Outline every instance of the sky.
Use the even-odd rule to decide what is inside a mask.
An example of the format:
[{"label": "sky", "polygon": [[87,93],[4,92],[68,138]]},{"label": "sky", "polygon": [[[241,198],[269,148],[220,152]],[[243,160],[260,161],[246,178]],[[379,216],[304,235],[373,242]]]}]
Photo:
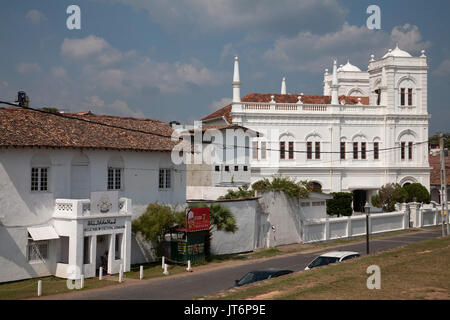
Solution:
[{"label": "sky", "polygon": [[[366,71],[371,53],[378,59],[398,43],[400,48],[415,56],[426,50],[428,66],[428,111],[431,115],[429,134],[449,130],[450,114],[449,96],[450,92],[450,1],[441,0],[422,1],[306,0],[84,0],[0,1],[0,100],[15,101],[18,90],[24,90],[30,98],[32,107],[54,107],[69,112],[90,110],[95,113],[148,118],[189,124],[231,102],[234,55],[239,55],[242,97],[248,93],[280,93],[281,77],[286,77],[288,93],[322,94],[324,68],[332,69],[332,61],[335,57],[340,65],[348,61]],[[366,22],[370,15],[366,11],[369,5],[378,5],[381,10],[381,30],[367,29]],[[70,15],[66,11],[72,3],[80,7],[81,29],[68,30],[66,21]]]}]

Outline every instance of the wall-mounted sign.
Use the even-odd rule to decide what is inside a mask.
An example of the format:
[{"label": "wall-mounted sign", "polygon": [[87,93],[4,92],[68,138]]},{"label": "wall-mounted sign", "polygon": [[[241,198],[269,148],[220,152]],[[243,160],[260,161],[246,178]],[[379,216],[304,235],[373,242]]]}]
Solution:
[{"label": "wall-mounted sign", "polygon": [[188,208],[186,212],[186,231],[188,232],[192,232],[205,230],[209,230],[210,226],[210,214],[209,209],[210,208],[207,207],[203,208],[191,208],[193,209]]},{"label": "wall-mounted sign", "polygon": [[123,229],[125,228],[124,221],[123,219],[111,218],[99,218],[97,219],[90,219],[85,221],[84,227],[84,231],[86,232],[93,231],[112,230]]}]

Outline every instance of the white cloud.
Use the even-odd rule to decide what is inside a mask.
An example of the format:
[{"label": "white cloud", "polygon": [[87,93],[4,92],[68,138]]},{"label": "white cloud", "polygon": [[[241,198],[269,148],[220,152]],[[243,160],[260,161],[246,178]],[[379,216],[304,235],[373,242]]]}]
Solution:
[{"label": "white cloud", "polygon": [[67,76],[67,71],[62,67],[52,67],[51,70],[52,75],[57,78],[66,78]]},{"label": "white cloud", "polygon": [[63,42],[61,47],[61,51],[62,55],[71,58],[83,58],[93,54],[102,52],[105,49],[110,47],[108,43],[102,38],[91,35],[85,38],[79,39],[71,39],[65,38]]},{"label": "white cloud", "polygon": [[48,20],[46,16],[41,12],[35,9],[32,9],[26,13],[25,18],[35,24],[39,24],[40,23]]},{"label": "white cloud", "polygon": [[429,46],[430,42],[422,43],[420,33],[416,26],[408,25],[394,28],[391,34],[381,31],[370,30],[364,26],[359,27],[345,23],[340,30],[322,35],[316,34],[309,32],[301,32],[294,37],[288,38],[284,37],[277,40],[271,49],[267,50],[263,55],[263,59],[268,63],[274,66],[279,66],[282,70],[299,71],[323,72],[324,68],[331,66],[332,60],[334,58],[338,59],[338,63],[345,63],[349,58],[353,65],[359,65],[361,69],[366,69],[371,54],[380,57],[386,53],[388,49],[393,47],[397,41],[401,49],[405,49],[416,51],[420,48]]},{"label": "white cloud", "polygon": [[85,106],[93,112],[95,113],[113,115],[122,116],[126,116],[138,118],[144,118],[145,116],[141,110],[135,111],[130,108],[127,103],[119,99],[116,100],[110,104],[106,104],[102,99],[97,96],[89,96],[86,100]]},{"label": "white cloud", "polygon": [[36,63],[28,63],[22,62],[17,66],[17,70],[18,72],[23,74],[35,72],[40,72],[41,70],[40,66]]}]

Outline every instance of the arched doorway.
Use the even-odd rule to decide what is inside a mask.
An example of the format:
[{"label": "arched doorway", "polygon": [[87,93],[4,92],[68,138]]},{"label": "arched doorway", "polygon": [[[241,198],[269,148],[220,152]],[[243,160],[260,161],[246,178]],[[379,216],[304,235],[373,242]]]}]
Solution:
[{"label": "arched doorway", "polygon": [[90,173],[89,160],[87,156],[82,153],[78,153],[72,160],[71,167],[71,199],[90,199]]}]

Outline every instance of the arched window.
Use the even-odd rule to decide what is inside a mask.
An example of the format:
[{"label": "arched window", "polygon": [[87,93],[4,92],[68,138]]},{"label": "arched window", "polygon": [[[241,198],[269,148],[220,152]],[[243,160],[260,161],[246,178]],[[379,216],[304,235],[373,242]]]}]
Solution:
[{"label": "arched window", "polygon": [[322,138],[321,137],[317,132],[309,133],[306,137],[306,151],[307,157],[306,157],[308,160],[313,159],[317,159],[317,160],[321,158],[321,142]]},{"label": "arched window", "polygon": [[289,133],[285,133],[281,135],[280,136],[280,143],[279,145],[280,159],[284,160],[285,159],[293,160],[294,159],[295,149],[295,138],[293,134]]},{"label": "arched window", "polygon": [[360,159],[364,160],[367,159],[367,137],[361,132],[360,132],[355,135],[354,135],[352,139],[353,155],[353,159]]},{"label": "arched window", "polygon": [[413,106],[415,101],[414,100],[413,96],[415,93],[415,82],[413,78],[409,77],[401,80],[400,81],[398,86],[400,95],[399,98],[399,105],[402,106]]},{"label": "arched window", "polygon": [[315,192],[321,192],[322,190],[322,185],[318,182],[315,181],[311,182],[312,191]]},{"label": "arched window", "polygon": [[50,157],[44,153],[40,153],[34,155],[31,159],[31,186],[30,190],[35,192],[42,191],[49,191],[49,178],[51,163]]},{"label": "arched window", "polygon": [[398,140],[399,140],[400,154],[400,158],[402,161],[413,160],[413,155],[415,147],[414,143],[416,139],[416,135],[413,131],[409,130],[406,130],[401,133]]},{"label": "arched window", "polygon": [[117,155],[110,158],[108,162],[107,185],[107,189],[110,190],[118,190],[122,189],[123,185],[123,175],[124,165],[123,160],[121,156]]}]

